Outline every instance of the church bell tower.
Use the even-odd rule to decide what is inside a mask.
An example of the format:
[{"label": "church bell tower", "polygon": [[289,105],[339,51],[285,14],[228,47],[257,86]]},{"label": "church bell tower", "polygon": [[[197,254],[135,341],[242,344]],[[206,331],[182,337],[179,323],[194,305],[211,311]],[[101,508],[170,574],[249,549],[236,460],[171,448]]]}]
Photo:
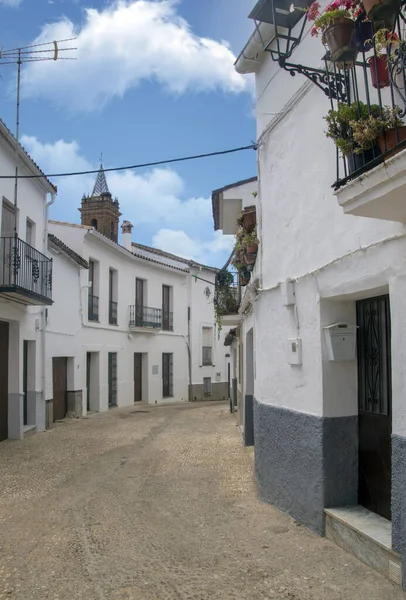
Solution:
[{"label": "church bell tower", "polygon": [[119,204],[117,199],[113,200],[112,195],[109,190],[103,167],[101,163],[91,197],[83,195],[80,211],[82,225],[92,226],[98,231],[115,242],[118,242],[118,227],[121,214],[119,210]]}]

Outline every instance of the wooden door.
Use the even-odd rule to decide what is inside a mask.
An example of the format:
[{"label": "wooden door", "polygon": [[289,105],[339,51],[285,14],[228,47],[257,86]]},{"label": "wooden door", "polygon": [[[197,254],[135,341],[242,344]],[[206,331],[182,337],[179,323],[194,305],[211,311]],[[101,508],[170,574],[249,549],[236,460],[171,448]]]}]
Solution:
[{"label": "wooden door", "polygon": [[5,322],[0,321],[0,441],[7,439],[8,435],[8,366],[9,362],[8,358],[9,352],[9,324]]},{"label": "wooden door", "polygon": [[391,364],[391,342],[389,296],[382,296],[357,302],[357,326],[358,384],[359,430],[359,503],[371,511],[389,519],[391,518]]},{"label": "wooden door", "polygon": [[142,402],[142,353],[134,353],[134,402]]},{"label": "wooden door", "polygon": [[26,425],[28,424],[28,341],[24,340],[23,345],[23,395],[24,393],[23,402],[23,424]]},{"label": "wooden door", "polygon": [[53,422],[66,418],[67,408],[67,358],[63,357],[53,358]]},{"label": "wooden door", "polygon": [[91,353],[87,351],[86,358],[86,376],[87,398],[87,411],[90,411],[90,400],[91,370]]}]

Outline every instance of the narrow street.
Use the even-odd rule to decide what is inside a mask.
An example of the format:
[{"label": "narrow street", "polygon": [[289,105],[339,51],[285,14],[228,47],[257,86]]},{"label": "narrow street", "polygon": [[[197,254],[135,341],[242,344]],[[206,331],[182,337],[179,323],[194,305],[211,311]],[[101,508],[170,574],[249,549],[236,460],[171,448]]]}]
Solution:
[{"label": "narrow street", "polygon": [[82,420],[61,422],[53,429],[20,442],[6,441],[0,445],[0,598],[51,600],[225,600],[285,598],[299,600],[404,599],[402,591],[328,541],[297,525],[292,519],[258,500],[254,478],[252,452],[244,449],[234,416],[230,415],[227,402],[160,407],[141,405],[90,416]]}]

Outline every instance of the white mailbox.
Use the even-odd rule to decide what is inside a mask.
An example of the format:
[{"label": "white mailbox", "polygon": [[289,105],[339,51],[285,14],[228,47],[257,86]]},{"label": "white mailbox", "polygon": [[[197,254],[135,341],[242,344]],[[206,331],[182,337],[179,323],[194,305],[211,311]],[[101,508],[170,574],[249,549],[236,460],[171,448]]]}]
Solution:
[{"label": "white mailbox", "polygon": [[328,357],[330,361],[346,361],[355,359],[356,341],[356,333],[357,327],[356,325],[344,322],[340,322],[324,327],[324,330],[328,353]]}]

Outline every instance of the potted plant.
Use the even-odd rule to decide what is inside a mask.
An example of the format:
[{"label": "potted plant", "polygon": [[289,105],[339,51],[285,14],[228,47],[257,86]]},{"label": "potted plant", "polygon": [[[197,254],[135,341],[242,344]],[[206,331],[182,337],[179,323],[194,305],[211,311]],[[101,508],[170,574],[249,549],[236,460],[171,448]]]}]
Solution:
[{"label": "potted plant", "polygon": [[371,41],[373,40],[375,48],[375,55],[368,59],[373,87],[378,88],[383,88],[390,85],[390,78],[388,66],[388,57],[392,44],[399,44],[399,38],[397,34],[386,28],[382,28],[375,33]]},{"label": "potted plant", "polygon": [[244,247],[245,253],[245,262],[247,265],[251,265],[255,264],[258,248],[259,241],[257,237],[255,232],[253,232],[245,235],[242,242]]},{"label": "potted plant", "polygon": [[224,346],[231,346],[234,341],[235,339],[236,341],[236,329],[231,329],[227,334],[225,337],[224,342]]},{"label": "potted plant", "polygon": [[[326,117],[327,127],[326,136],[334,141],[336,146],[347,159],[350,173],[359,169],[379,155],[379,150],[377,146],[377,139],[380,133],[379,126],[371,127],[377,124],[369,119],[371,115],[375,118],[380,117],[380,108],[377,104],[368,106],[362,102],[355,102],[349,105],[339,102],[337,110],[331,109]],[[354,136],[354,128],[360,135],[361,131],[363,135]]]},{"label": "potted plant", "polygon": [[312,36],[322,35],[322,43],[328,46],[330,53],[332,62],[338,63],[342,63],[342,67],[347,68],[351,67],[355,60],[359,50],[356,45],[354,40],[355,34],[355,21],[362,12],[362,8],[358,0],[333,0],[326,8],[324,12],[320,14],[320,4],[317,2],[313,2],[307,11],[307,20],[314,21],[314,25],[311,31]]},{"label": "potted plant", "polygon": [[242,221],[244,230],[248,233],[252,231],[255,228],[256,224],[256,207],[254,206],[249,206],[244,209],[242,216]]},{"label": "potted plant", "polygon": [[215,325],[219,336],[222,328],[221,321],[221,317],[226,314],[236,313],[238,311],[238,307],[236,293],[236,287],[234,281],[234,275],[225,269],[223,269],[216,275],[216,283],[214,299]]},{"label": "potted plant", "polygon": [[[380,119],[381,127],[381,132],[378,138],[378,144],[382,153],[382,154],[391,150],[401,142],[406,141],[406,127],[400,117],[400,111],[399,107],[389,108],[391,107],[383,107]],[[389,153],[385,158],[390,158],[400,151],[400,149]]]},{"label": "potted plant", "polygon": [[375,22],[383,21],[387,24],[393,23],[395,15],[400,9],[401,4],[400,0],[363,0],[363,5],[366,12],[369,18]]},{"label": "potted plant", "polygon": [[250,273],[246,267],[247,266],[242,266],[240,270],[239,271],[239,281],[241,286],[245,287],[249,283],[251,274]]}]

